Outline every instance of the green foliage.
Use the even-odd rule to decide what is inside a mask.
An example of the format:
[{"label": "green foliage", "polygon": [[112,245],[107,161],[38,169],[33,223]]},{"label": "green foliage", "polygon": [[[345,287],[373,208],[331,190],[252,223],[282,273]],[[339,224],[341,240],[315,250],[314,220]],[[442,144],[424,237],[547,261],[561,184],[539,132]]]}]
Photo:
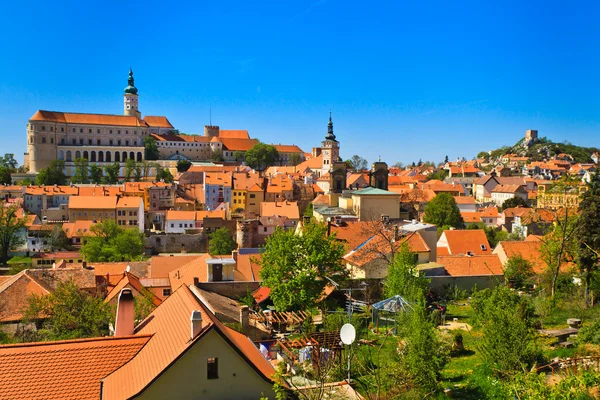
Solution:
[{"label": "green foliage", "polygon": [[443,369],[448,361],[450,347],[441,339],[440,334],[431,320],[425,309],[424,302],[421,302],[421,304],[417,305],[411,313],[405,339],[406,341],[403,358],[404,366],[411,377],[416,386],[428,392],[433,392],[437,390]]},{"label": "green foliage", "polygon": [[460,228],[464,227],[464,222],[454,198],[448,193],[440,193],[435,197],[426,205],[425,210],[424,221],[439,226],[437,227],[448,226],[456,228]]},{"label": "green foliage", "polygon": [[253,308],[255,304],[255,300],[250,289],[248,287],[245,295],[240,297],[239,299],[239,303],[243,305],[245,305],[251,308]]},{"label": "green foliage", "polygon": [[585,283],[585,296],[586,302],[588,302],[589,290],[593,276],[598,272],[600,265],[600,174],[595,173],[588,185],[588,190],[583,194],[579,207],[579,217],[576,224],[576,235],[577,239],[575,251],[577,264]]},{"label": "green foliage", "polygon": [[11,172],[15,172],[17,169],[18,164],[14,157],[14,153],[7,153],[2,157],[0,157],[0,166],[6,168]]},{"label": "green foliage", "polygon": [[490,158],[490,154],[489,153],[485,151],[482,151],[477,154],[476,158],[481,158],[486,160],[487,162]]},{"label": "green foliage", "polygon": [[561,400],[565,399],[582,400],[592,400],[597,398],[594,394],[600,384],[600,372],[591,370],[575,374],[561,376],[561,379],[553,384],[548,384],[548,378],[545,374],[527,373],[518,374],[512,379],[505,382],[498,382],[500,387],[498,393],[498,398],[514,398],[526,400]]},{"label": "green foliage", "polygon": [[145,319],[156,307],[153,301],[153,295],[148,289],[144,287],[138,295],[134,297],[134,312],[135,314],[134,319],[136,323],[138,323]]},{"label": "green foliage", "polygon": [[0,184],[11,184],[12,181],[11,176],[11,172],[9,168],[4,166],[0,166]]},{"label": "green foliage", "polygon": [[313,307],[316,301],[320,297],[326,282],[325,277],[334,277],[340,275],[345,275],[345,269],[341,260],[345,252],[344,245],[336,239],[335,235],[327,236],[327,225],[312,222],[304,226],[302,234],[296,235],[293,230],[285,231],[279,229],[267,239],[261,259],[262,270],[260,274],[263,281],[263,285],[271,289],[270,297],[278,311],[283,311],[293,309],[304,309]]},{"label": "green foliage", "polygon": [[50,163],[49,167],[41,169],[38,173],[36,177],[36,183],[39,185],[65,185],[67,181],[66,175],[63,171],[65,167],[64,166],[64,161],[60,160],[54,160]]},{"label": "green foliage", "polygon": [[350,159],[346,160],[346,162],[351,169],[355,172],[359,172],[368,168],[368,164],[367,160],[363,158],[358,155],[353,155]]},{"label": "green foliage", "polygon": [[274,146],[259,142],[247,151],[245,155],[246,163],[249,167],[258,171],[263,171],[270,166],[275,165],[279,159],[279,155],[277,151]]},{"label": "green foliage", "polygon": [[188,170],[192,165],[191,161],[187,160],[178,160],[177,164],[177,168],[178,172],[184,172]]},{"label": "green foliage", "polygon": [[27,309],[25,313],[25,320],[36,323],[38,330],[36,339],[57,340],[91,337],[107,336],[109,332],[108,326],[111,318],[111,310],[109,305],[103,302],[101,298],[93,296],[79,289],[73,281],[59,283],[53,293],[44,296],[32,295],[28,298]]},{"label": "green foliage", "polygon": [[436,171],[428,176],[431,179],[436,179],[442,181],[448,177],[449,175],[449,171],[445,169],[440,169]]},{"label": "green foliage", "polygon": [[397,295],[404,297],[408,301],[415,302],[423,297],[427,291],[429,282],[417,269],[417,254],[412,252],[405,241],[397,251],[391,264],[388,269],[388,275],[384,282],[384,292],[386,297],[391,297]]},{"label": "green foliage", "polygon": [[212,255],[229,255],[237,248],[237,244],[232,237],[231,232],[226,227],[222,227],[210,234],[209,247],[209,253]]},{"label": "green foliage", "polygon": [[23,230],[25,226],[25,218],[19,218],[17,214],[18,208],[16,205],[7,206],[2,202],[0,202],[0,265],[3,265],[8,259],[8,252],[25,243],[25,239],[24,236],[19,234],[21,230]]},{"label": "green foliage", "polygon": [[72,182],[75,184],[85,184],[89,183],[89,161],[84,158],[77,158],[74,163],[75,169],[75,173],[72,178]]},{"label": "green foliage", "polygon": [[136,168],[136,163],[134,159],[128,159],[125,163],[125,180],[130,182],[134,172]]},{"label": "green foliage", "polygon": [[109,165],[104,166],[104,170],[105,174],[104,179],[104,183],[109,184],[115,184],[119,181],[118,180],[120,169],[120,164],[117,162],[114,163]]},{"label": "green foliage", "polygon": [[167,183],[172,183],[174,178],[173,177],[173,176],[168,168],[164,168],[164,169],[159,166],[157,166],[156,180],[159,181],[163,181]]},{"label": "green foliage", "polygon": [[89,177],[91,182],[96,184],[100,184],[102,182],[103,176],[103,172],[101,167],[96,164],[92,164],[90,167]]},{"label": "green foliage", "polygon": [[289,157],[289,164],[293,166],[296,166],[302,162],[302,157],[297,153],[292,153]]},{"label": "green foliage", "polygon": [[224,161],[223,153],[221,149],[216,149],[211,152],[210,160],[214,162],[220,162]]},{"label": "green foliage", "polygon": [[305,216],[312,217],[313,217],[314,207],[312,203],[309,203],[303,215]]},{"label": "green foliage", "polygon": [[145,138],[144,136],[145,158],[147,160],[158,160],[160,156],[159,151],[157,144],[156,139],[150,136],[146,136]]},{"label": "green foliage", "polygon": [[484,360],[494,372],[503,375],[525,370],[530,367],[539,355],[534,343],[533,322],[534,309],[528,299],[517,295],[505,286],[499,285],[492,290],[486,289],[476,293],[471,302],[477,318],[477,322],[482,326],[483,336],[480,351]]},{"label": "green foliage", "polygon": [[46,248],[51,251],[62,250],[71,250],[72,247],[71,242],[62,228],[62,225],[57,224],[53,228],[47,238],[47,244]]},{"label": "green foliage", "polygon": [[241,162],[245,160],[245,152],[238,150],[234,152],[234,159],[239,162]]},{"label": "green foliage", "polygon": [[531,262],[523,258],[521,255],[517,254],[509,258],[504,269],[504,276],[505,280],[511,287],[518,288],[522,288],[526,286],[534,275],[533,267]]},{"label": "green foliage", "polygon": [[144,251],[144,243],[143,234],[136,228],[124,228],[118,225],[112,220],[107,220],[93,225],[90,232],[93,234],[85,238],[80,252],[91,262],[106,262],[129,261],[140,259]]},{"label": "green foliage", "polygon": [[516,196],[515,197],[508,199],[502,203],[501,210],[502,211],[503,211],[510,208],[519,207],[517,206],[525,207],[529,207],[528,203],[523,198]]}]

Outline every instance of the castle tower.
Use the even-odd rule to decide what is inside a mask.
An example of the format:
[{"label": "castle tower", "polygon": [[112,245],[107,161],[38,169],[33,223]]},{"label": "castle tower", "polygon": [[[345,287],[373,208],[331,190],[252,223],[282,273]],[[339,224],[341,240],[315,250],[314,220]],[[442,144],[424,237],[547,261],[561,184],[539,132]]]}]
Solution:
[{"label": "castle tower", "polygon": [[128,80],[128,86],[124,90],[124,115],[135,116],[141,119],[141,114],[138,107],[138,89],[134,85],[134,79],[132,69],[130,68]]},{"label": "castle tower", "polygon": [[375,188],[384,190],[388,190],[388,178],[389,174],[388,165],[380,160],[376,161],[378,162],[373,163],[370,173],[370,186]]},{"label": "castle tower", "polygon": [[322,162],[321,176],[329,172],[332,168],[334,163],[340,161],[339,152],[339,143],[336,139],[336,137],[333,132],[333,125],[331,115],[331,111],[328,124],[328,132],[325,139],[322,143],[321,153],[323,157]]}]

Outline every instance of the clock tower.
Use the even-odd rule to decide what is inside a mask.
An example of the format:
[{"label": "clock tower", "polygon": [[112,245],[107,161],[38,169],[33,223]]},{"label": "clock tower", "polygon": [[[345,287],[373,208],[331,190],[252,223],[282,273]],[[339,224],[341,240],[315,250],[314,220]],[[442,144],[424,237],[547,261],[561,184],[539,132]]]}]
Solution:
[{"label": "clock tower", "polygon": [[328,132],[325,139],[322,143],[321,151],[322,155],[322,161],[321,176],[326,175],[324,174],[329,173],[332,168],[334,163],[340,161],[339,152],[339,143],[336,139],[336,137],[333,132],[333,124],[332,122],[331,111],[328,124]]}]

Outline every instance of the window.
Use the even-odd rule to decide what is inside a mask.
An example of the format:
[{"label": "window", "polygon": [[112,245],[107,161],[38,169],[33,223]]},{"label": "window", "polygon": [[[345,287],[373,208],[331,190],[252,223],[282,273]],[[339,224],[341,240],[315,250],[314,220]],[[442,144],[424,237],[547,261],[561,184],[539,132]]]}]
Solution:
[{"label": "window", "polygon": [[163,296],[166,297],[171,295],[171,289],[167,288],[168,289],[163,289]]},{"label": "window", "polygon": [[61,132],[64,132],[64,127],[61,127]]},{"label": "window", "polygon": [[90,133],[92,133],[92,129],[88,129],[88,133],[92,134]]},{"label": "window", "polygon": [[99,134],[100,133],[100,129],[97,129],[97,133]]},{"label": "window", "polygon": [[80,133],[83,133],[83,128],[80,128]]},{"label": "window", "polygon": [[112,129],[108,131],[110,132],[108,133],[112,134],[113,133]]},{"label": "window", "polygon": [[42,126],[42,131],[45,131],[45,126]]},{"label": "window", "polygon": [[250,194],[249,197],[253,199],[254,197],[255,199],[255,194]]},{"label": "window", "polygon": [[52,138],[50,138],[50,143],[53,144],[54,144],[54,139]]},{"label": "window", "polygon": [[83,140],[81,137],[79,140],[79,144],[82,145],[83,145]]},{"label": "window", "polygon": [[121,131],[119,130],[117,130],[117,134],[121,134]]},{"label": "window", "polygon": [[76,131],[76,129],[74,128],[72,128],[72,132],[75,133]]},{"label": "window", "polygon": [[171,224],[171,228],[174,228],[174,224],[172,222]]},{"label": "window", "polygon": [[46,142],[46,138],[44,137],[42,137],[42,143],[45,144]]},{"label": "window", "polygon": [[92,139],[88,139],[88,144],[91,145],[92,145]]},{"label": "window", "polygon": [[208,358],[207,361],[207,379],[218,379],[218,358]]}]

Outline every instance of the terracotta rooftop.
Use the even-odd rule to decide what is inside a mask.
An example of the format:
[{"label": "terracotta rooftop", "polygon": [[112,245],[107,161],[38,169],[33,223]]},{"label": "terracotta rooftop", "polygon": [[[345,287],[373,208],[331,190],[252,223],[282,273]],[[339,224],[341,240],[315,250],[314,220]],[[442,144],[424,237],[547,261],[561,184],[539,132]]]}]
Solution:
[{"label": "terracotta rooftop", "polygon": [[147,127],[147,124],[142,120],[135,116],[118,115],[108,114],[97,114],[75,113],[38,110],[30,119],[30,121],[40,121],[58,123],[75,124],[98,125],[124,126],[129,127]]},{"label": "terracotta rooftop", "polygon": [[143,201],[141,197],[133,196],[126,196],[119,198],[116,207],[119,208],[134,208],[138,209],[143,203]]},{"label": "terracotta rooftop", "polygon": [[531,262],[535,273],[540,273],[546,270],[547,266],[542,259],[541,254],[542,241],[531,241],[501,241],[494,250],[494,254],[500,251],[504,251],[508,259],[519,254],[522,258]]},{"label": "terracotta rooftop", "polygon": [[[104,300],[107,304],[112,301],[116,302],[120,293],[122,289],[127,288],[131,288],[135,290],[135,295],[137,296],[143,292],[144,288],[138,277],[129,272],[124,272],[121,279],[107,295]],[[162,301],[150,291],[147,292],[153,304],[156,306],[160,305]]]},{"label": "terracotta rooftop", "polygon": [[166,213],[166,220],[168,221],[179,220],[189,220],[194,221],[196,218],[196,211],[186,211],[168,210]]},{"label": "terracotta rooftop", "polygon": [[411,232],[401,237],[393,243],[391,243],[380,235],[372,236],[363,243],[344,256],[345,260],[352,264],[360,267],[378,258],[382,258],[390,254],[393,246],[394,250],[399,249],[402,244],[406,242],[412,252],[421,253],[431,251],[419,232]]},{"label": "terracotta rooftop", "polygon": [[449,276],[469,276],[492,275],[503,275],[503,268],[498,255],[490,255],[462,256],[455,256],[451,255],[445,256],[439,256],[437,259],[437,263],[443,265]]},{"label": "terracotta rooftop", "polygon": [[272,144],[279,153],[297,153],[304,154],[304,152],[296,145],[290,145]]},{"label": "terracotta rooftop", "polygon": [[241,139],[250,139],[249,134],[247,130],[219,130],[219,136],[220,138]]},{"label": "terracotta rooftop", "polygon": [[260,216],[284,216],[292,220],[299,220],[300,217],[298,203],[296,202],[291,202],[287,200],[283,202],[262,202],[260,205]]},{"label": "terracotta rooftop", "polygon": [[458,230],[447,230],[442,233],[437,245],[438,249],[441,247],[447,247],[450,255],[458,255],[470,253],[474,255],[482,255],[491,254],[490,246],[485,231],[480,229],[466,230]]},{"label": "terracotta rooftop", "polygon": [[115,209],[117,202],[117,196],[69,196],[69,210],[84,209]]},{"label": "terracotta rooftop", "polygon": [[93,234],[91,228],[94,224],[94,222],[90,220],[78,220],[75,222],[71,222],[63,223],[62,228],[68,238],[81,237]]},{"label": "terracotta rooftop", "polygon": [[200,253],[200,254],[165,256],[152,256],[148,278],[168,278],[171,271],[175,270],[200,257],[205,257],[205,253]]},{"label": "terracotta rooftop", "polygon": [[173,128],[173,127],[169,120],[164,116],[145,116],[143,120],[144,120],[149,127],[168,128]]},{"label": "terracotta rooftop", "polygon": [[96,338],[62,341],[19,344],[0,346],[0,391],[2,399],[11,400],[42,400],[95,400],[100,399],[101,391],[100,380],[120,367],[137,354],[150,339],[150,335],[137,335],[138,336]]},{"label": "terracotta rooftop", "polygon": [[259,142],[257,139],[245,139],[227,138],[219,138],[219,140],[223,145],[226,150],[233,151],[247,151]]}]

